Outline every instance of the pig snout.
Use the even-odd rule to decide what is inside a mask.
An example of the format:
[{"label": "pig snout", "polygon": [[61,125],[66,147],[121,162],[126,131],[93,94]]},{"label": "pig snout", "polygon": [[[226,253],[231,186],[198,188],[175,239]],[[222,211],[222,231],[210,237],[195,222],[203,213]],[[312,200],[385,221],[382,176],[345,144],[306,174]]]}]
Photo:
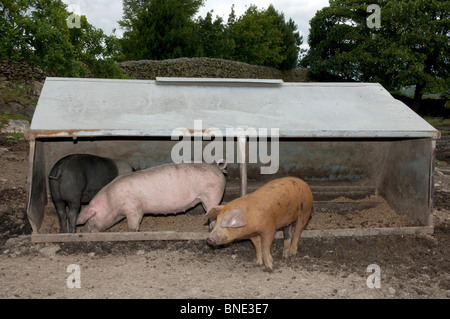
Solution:
[{"label": "pig snout", "polygon": [[230,241],[227,235],[224,231],[225,230],[218,228],[220,227],[216,227],[209,235],[206,240],[207,244],[212,247],[216,248],[223,245],[227,245]]},{"label": "pig snout", "polygon": [[218,248],[220,246],[225,246],[229,244],[230,242],[230,241],[225,239],[225,238],[222,239],[215,236],[210,236],[208,237],[207,237],[206,241],[208,245],[214,248]]},{"label": "pig snout", "polygon": [[210,237],[209,236],[206,240],[207,244],[213,247],[217,247],[218,246],[214,238]]}]

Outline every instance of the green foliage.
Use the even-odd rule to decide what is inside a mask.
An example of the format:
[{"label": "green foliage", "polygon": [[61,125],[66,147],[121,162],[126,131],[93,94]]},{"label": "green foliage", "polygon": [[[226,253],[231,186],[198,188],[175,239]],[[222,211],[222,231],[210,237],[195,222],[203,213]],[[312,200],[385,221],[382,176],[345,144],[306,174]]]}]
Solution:
[{"label": "green foliage", "polygon": [[117,51],[115,47],[117,43],[114,36],[106,36],[102,30],[94,27],[88,23],[85,16],[80,16],[80,22],[81,28],[69,28],[70,37],[70,41],[74,49],[74,56],[76,61],[80,62],[83,68],[80,73],[81,75],[88,74],[95,76],[93,77],[120,78],[124,77],[122,70],[116,65],[114,58]]},{"label": "green foliage", "polygon": [[297,66],[300,45],[302,41],[295,24],[292,20],[286,21],[283,13],[279,13],[272,5],[265,9],[259,9],[253,5],[240,17],[236,17],[233,6],[226,24],[220,16],[213,19],[211,11],[204,17],[193,18],[205,0],[123,0],[124,10],[123,19],[118,23],[124,30],[123,38],[119,38],[114,35],[108,36],[101,30],[91,25],[84,16],[75,18],[80,21],[80,27],[69,26],[67,20],[72,13],[67,11],[67,6],[60,0],[3,0],[0,4],[0,59],[23,60],[30,64],[39,66],[50,75],[73,77],[93,76],[98,77],[126,77],[115,61],[146,59],[164,59],[201,56],[228,59],[283,69],[291,69]]},{"label": "green foliage", "polygon": [[271,4],[266,10],[259,10],[256,6],[252,5],[247,10],[244,15],[232,24],[231,28],[234,40],[236,44],[235,55],[236,60],[249,63],[273,67],[281,69],[291,69],[296,67],[299,53],[299,47],[302,41],[295,24],[291,19],[286,23],[283,13],[278,13]]},{"label": "green foliage", "polygon": [[139,1],[124,1],[125,12],[124,19],[119,23],[125,30],[122,41],[123,59],[128,60],[151,59],[162,59],[175,58],[185,56],[192,56],[195,49],[192,44],[191,38],[193,37],[194,23],[192,19],[202,4],[204,0],[153,0],[146,2]]},{"label": "green foliage", "polygon": [[286,58],[282,53],[284,49],[282,38],[282,32],[277,27],[275,20],[276,17],[266,11],[258,10],[256,6],[252,5],[247,10],[244,15],[239,18],[233,25],[232,30],[236,45],[235,56],[237,60],[248,63],[276,67],[278,63]]},{"label": "green foliage", "polygon": [[19,103],[23,105],[29,105],[36,106],[37,102],[37,99],[30,96],[29,92],[33,90],[32,85],[12,83],[5,84],[5,83],[0,86],[0,96],[4,103],[9,103],[14,101]]},{"label": "green foliage", "polygon": [[17,139],[21,140],[25,139],[24,134],[25,133],[9,133],[10,135],[13,139]]},{"label": "green foliage", "polygon": [[[310,23],[310,34],[308,40],[310,49],[300,65],[311,68],[313,74],[324,80],[348,80],[379,82],[387,88],[391,90],[416,85],[416,100],[426,93],[439,93],[448,96],[450,87],[449,72],[450,68],[448,35],[450,31],[450,2],[445,0],[341,0],[330,0],[330,6],[318,11]],[[366,12],[368,4],[379,4],[381,11],[381,29],[369,29],[365,19],[371,14]]]},{"label": "green foliage", "polygon": [[431,125],[435,127],[438,126],[450,126],[450,119],[448,119],[441,117],[425,117],[424,119]]},{"label": "green foliage", "polygon": [[281,69],[290,69],[296,67],[302,41],[295,24],[291,19],[286,23],[283,13],[278,13],[272,5],[266,10],[261,10],[252,4],[244,14],[237,19],[233,6],[226,25],[221,17],[217,17],[213,21],[212,12],[208,12],[205,17],[198,17],[194,22],[192,18],[204,2],[199,0],[124,0],[124,17],[119,23],[124,30],[124,38],[120,40],[123,51],[122,60],[155,59],[165,59],[169,58],[202,56],[229,59],[255,64],[274,67]]},{"label": "green foliage", "polygon": [[0,128],[10,120],[25,120],[29,122],[30,122],[30,119],[18,114],[10,114],[0,113]]},{"label": "green foliage", "polygon": [[[367,6],[375,1],[345,0],[331,0],[330,6],[318,11],[310,22],[310,31],[308,42],[310,49],[305,57],[301,62],[302,65],[310,67],[313,73],[323,79],[328,80],[336,80],[340,79],[346,81],[352,80],[361,81],[367,80],[364,73],[361,68],[367,65],[363,63],[364,61],[373,65],[373,57],[371,53],[367,48],[374,47],[372,41],[372,36],[370,30],[366,25],[366,18],[368,14],[366,11]],[[378,35],[374,33],[374,38]]]},{"label": "green foliage", "polygon": [[231,37],[228,30],[221,17],[217,17],[213,22],[212,15],[212,11],[207,13],[206,18],[200,17],[195,21],[194,33],[196,50],[194,54],[197,56],[201,56],[228,59],[232,59],[235,48],[235,42]]},{"label": "green foliage", "polygon": [[13,58],[18,58],[23,50],[25,50],[26,44],[26,37],[24,27],[25,21],[25,15],[27,8],[27,0],[3,0],[0,4],[0,58],[10,57]]},{"label": "green foliage", "polygon": [[31,63],[41,65],[50,72],[63,76],[79,76],[85,73],[82,63],[76,59],[76,49],[75,44],[71,43],[70,30],[67,26],[66,19],[68,16],[65,6],[61,1],[45,0],[30,0],[29,5],[32,10],[26,21],[25,29],[28,34],[28,40],[29,48],[34,51],[27,54]]},{"label": "green foliage", "polygon": [[225,58],[253,64],[261,65],[283,69],[291,69],[296,67],[302,39],[297,31],[297,27],[291,18],[288,22],[285,21],[284,14],[278,12],[271,4],[266,10],[262,9],[258,9],[255,5],[251,5],[241,17],[236,18],[233,6],[226,26],[220,17],[212,23],[211,13],[208,13],[205,19],[200,18],[197,20],[198,34],[202,40],[200,47],[204,49],[207,57]]},{"label": "green foliage", "polygon": [[[1,128],[11,120],[25,120],[29,121],[31,120],[21,115],[13,114],[8,114],[0,113],[0,128]],[[24,133],[7,133],[9,134],[9,138],[12,139],[24,139]],[[8,142],[9,140],[9,139],[7,140]]]},{"label": "green foliage", "polygon": [[450,27],[450,2],[442,0],[410,0],[408,1],[389,1],[382,12],[385,23],[390,25],[383,30],[384,36],[389,36],[391,40],[382,52],[382,58],[389,60],[392,64],[387,69],[387,77],[397,76],[399,86],[416,85],[416,89],[420,89],[420,95],[427,93],[439,93],[450,96],[450,63],[449,59],[450,47],[449,39]]},{"label": "green foliage", "polygon": [[102,77],[123,77],[122,73],[111,57],[107,56],[105,45],[112,42],[101,30],[94,27],[88,23],[85,16],[80,16],[81,28],[69,28],[66,20],[70,14],[66,9],[66,5],[60,0],[24,0],[16,1],[4,0],[0,7],[0,44],[0,59],[22,59],[31,64],[42,66],[48,73],[60,76],[79,76],[92,75]]}]

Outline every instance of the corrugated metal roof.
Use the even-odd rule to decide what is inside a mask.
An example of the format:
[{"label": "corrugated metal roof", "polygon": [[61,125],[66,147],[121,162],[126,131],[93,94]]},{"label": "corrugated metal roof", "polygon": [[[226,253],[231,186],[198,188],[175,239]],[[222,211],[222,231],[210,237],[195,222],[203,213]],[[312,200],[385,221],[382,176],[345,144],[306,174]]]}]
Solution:
[{"label": "corrugated metal roof", "polygon": [[403,103],[393,98],[381,85],[374,83],[285,83],[280,80],[169,78],[158,78],[154,81],[136,80],[57,78],[46,78],[31,124],[31,134],[37,137],[52,136],[98,136],[109,135],[132,136],[170,136],[175,128],[185,128],[192,132],[195,120],[202,120],[202,129],[217,128],[226,136],[226,128],[278,128],[282,137],[425,137],[440,138],[440,133]]}]

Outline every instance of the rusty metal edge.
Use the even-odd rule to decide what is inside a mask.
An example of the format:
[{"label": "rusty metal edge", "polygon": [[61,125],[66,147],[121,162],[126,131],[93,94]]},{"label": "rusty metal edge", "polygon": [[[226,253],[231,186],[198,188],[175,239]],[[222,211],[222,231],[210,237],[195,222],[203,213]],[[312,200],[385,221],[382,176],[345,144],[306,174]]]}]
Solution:
[{"label": "rusty metal edge", "polygon": [[[205,240],[209,234],[208,232],[187,232],[162,231],[158,232],[119,232],[86,233],[43,234],[33,233],[30,240],[34,243],[67,242],[83,242],[106,241],[133,241],[162,240]],[[406,235],[433,234],[434,226],[419,226],[417,227],[394,227],[390,228],[344,229],[316,230],[305,230],[300,237],[304,238],[350,237],[378,236],[395,235]],[[275,238],[283,238],[283,233],[279,231],[275,234]]]},{"label": "rusty metal edge", "polygon": [[[371,130],[363,131],[331,130],[295,130],[283,129],[279,131],[279,138],[328,138],[332,139],[339,138],[359,138],[363,139],[372,138],[429,138],[436,140],[441,138],[441,132],[428,130],[420,131],[414,131],[408,130],[400,131],[394,131],[390,130],[386,131]],[[156,137],[167,138],[173,136],[173,129],[50,129],[41,129],[31,128],[30,133],[35,139],[44,138],[71,138],[75,139],[79,138],[109,137],[113,138],[122,137]],[[222,137],[238,137],[233,131],[231,135],[226,129],[221,129]],[[207,130],[202,130],[203,136],[212,136],[211,131]],[[193,129],[187,129],[185,133],[193,134]],[[247,137],[258,137],[247,132]]]}]

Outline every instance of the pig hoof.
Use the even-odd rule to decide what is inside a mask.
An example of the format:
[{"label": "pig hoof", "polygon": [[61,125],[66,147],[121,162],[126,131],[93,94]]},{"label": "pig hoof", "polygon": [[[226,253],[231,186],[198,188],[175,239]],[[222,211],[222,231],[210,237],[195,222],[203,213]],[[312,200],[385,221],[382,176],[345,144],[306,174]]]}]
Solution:
[{"label": "pig hoof", "polygon": [[266,272],[272,273],[273,271],[274,270],[270,267],[266,267],[268,266],[264,267],[263,271]]},{"label": "pig hoof", "polygon": [[259,267],[264,265],[262,261],[258,261],[257,259],[255,267]]}]

